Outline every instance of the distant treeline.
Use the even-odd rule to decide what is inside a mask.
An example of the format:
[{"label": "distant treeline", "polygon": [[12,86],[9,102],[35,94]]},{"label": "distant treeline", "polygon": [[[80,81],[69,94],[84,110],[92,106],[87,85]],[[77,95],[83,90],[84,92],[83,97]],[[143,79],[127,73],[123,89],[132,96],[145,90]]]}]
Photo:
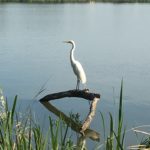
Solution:
[{"label": "distant treeline", "polygon": [[82,3],[97,2],[102,2],[106,3],[104,2],[119,3],[137,3],[135,2],[140,3],[150,3],[150,0],[0,0],[0,3],[8,2],[27,3]]}]

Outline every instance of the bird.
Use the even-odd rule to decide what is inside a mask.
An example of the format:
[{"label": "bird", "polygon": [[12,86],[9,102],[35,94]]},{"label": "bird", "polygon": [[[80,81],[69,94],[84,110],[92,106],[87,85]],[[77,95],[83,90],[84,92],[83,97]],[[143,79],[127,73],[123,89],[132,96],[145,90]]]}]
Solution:
[{"label": "bird", "polygon": [[72,45],[72,47],[70,51],[70,60],[73,71],[77,78],[76,90],[79,90],[79,86],[80,82],[83,84],[87,83],[85,82],[87,81],[85,72],[80,62],[75,59],[74,56],[75,46],[75,42],[72,40],[68,40],[70,41],[65,41],[63,42],[68,43]]}]

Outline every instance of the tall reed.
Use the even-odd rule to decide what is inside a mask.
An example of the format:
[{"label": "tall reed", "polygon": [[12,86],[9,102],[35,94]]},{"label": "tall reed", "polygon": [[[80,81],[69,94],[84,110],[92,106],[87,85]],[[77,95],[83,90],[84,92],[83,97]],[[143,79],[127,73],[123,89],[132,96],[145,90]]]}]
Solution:
[{"label": "tall reed", "polygon": [[[61,150],[66,150],[66,148],[71,150],[73,146],[73,142],[72,142],[71,138],[67,139],[68,130],[66,126],[62,125],[62,120],[59,119],[55,121],[50,117],[49,118],[49,127],[46,129],[47,131],[45,135],[40,125],[33,120],[32,113],[28,114],[25,118],[21,119],[20,118],[19,113],[16,112],[17,96],[15,96],[14,101],[12,107],[9,107],[8,104],[7,100],[0,94],[0,100],[1,104],[0,107],[3,108],[0,112],[0,150],[45,150],[49,149],[54,150],[63,149]],[[63,142],[61,142],[61,139],[63,139]],[[64,134],[63,130],[64,131],[66,132]],[[61,129],[61,133],[60,135],[60,131]]]},{"label": "tall reed", "polygon": [[[119,105],[118,110],[118,114],[117,123],[116,123],[114,118],[116,118],[116,116],[113,116],[111,112],[109,112],[109,131],[107,137],[106,136],[105,130],[106,130],[105,124],[105,120],[104,116],[102,112],[100,112],[101,119],[102,121],[103,129],[104,133],[105,143],[98,147],[104,147],[104,149],[109,150],[122,150],[124,149],[124,145],[125,131],[126,131],[125,128],[123,130],[123,118],[124,120],[123,113],[123,78],[121,82],[120,92]],[[117,126],[114,125],[117,124]]]}]

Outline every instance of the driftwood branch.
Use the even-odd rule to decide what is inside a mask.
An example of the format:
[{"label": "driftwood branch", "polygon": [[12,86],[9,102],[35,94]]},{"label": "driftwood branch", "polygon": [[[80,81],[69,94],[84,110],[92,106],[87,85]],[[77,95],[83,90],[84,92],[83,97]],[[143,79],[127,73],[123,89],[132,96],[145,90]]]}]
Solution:
[{"label": "driftwood branch", "polygon": [[95,97],[92,102],[90,108],[89,114],[87,116],[83,124],[80,132],[84,133],[84,132],[89,126],[92,120],[95,115],[97,103],[99,100],[100,99]]},{"label": "driftwood branch", "polygon": [[[95,114],[97,102],[99,101],[100,97],[100,95],[99,94],[91,93],[87,89],[85,90],[73,90],[65,91],[57,93],[50,94],[46,96],[41,99],[40,100],[41,103],[49,110],[59,117],[60,117],[75,131],[79,133],[80,133],[87,138],[88,137],[92,139],[93,140],[99,141],[100,138],[99,133],[90,129],[89,130],[89,126]],[[83,124],[83,125],[77,123],[69,117],[67,116],[62,112],[52,105],[49,101],[57,99],[65,98],[66,97],[74,97],[83,98],[87,100],[92,101],[90,106],[90,110],[89,113],[86,118]]]},{"label": "driftwood branch", "polygon": [[100,94],[92,93],[90,93],[88,89],[84,89],[86,90],[70,90],[56,93],[50,94],[46,96],[41,99],[40,98],[40,102],[45,102],[45,101],[47,102],[52,100],[59,99],[66,97],[74,97],[83,98],[87,100],[91,101],[95,98],[99,98],[100,100]]}]

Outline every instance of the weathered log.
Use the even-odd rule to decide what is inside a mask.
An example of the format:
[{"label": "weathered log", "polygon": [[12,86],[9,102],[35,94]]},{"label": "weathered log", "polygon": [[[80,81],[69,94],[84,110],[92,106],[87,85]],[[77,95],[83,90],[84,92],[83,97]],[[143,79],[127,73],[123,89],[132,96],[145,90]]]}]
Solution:
[{"label": "weathered log", "polygon": [[89,114],[88,114],[86,119],[85,120],[83,124],[80,132],[84,133],[84,132],[89,126],[92,120],[95,115],[97,103],[99,100],[99,98],[94,98],[90,106],[90,109]]},{"label": "weathered log", "polygon": [[[65,121],[66,123],[67,124],[75,131],[79,133],[81,133],[80,130],[81,132],[82,125],[77,123],[69,117],[64,114],[64,113],[59,110],[54,106],[48,102],[41,102],[46,108],[57,116]],[[99,141],[100,139],[99,133],[98,133],[95,131],[90,129],[86,129],[84,132],[84,136],[89,138],[95,141]]]},{"label": "weathered log", "polygon": [[[99,141],[100,139],[100,135],[96,131],[89,129],[89,126],[95,114],[96,108],[97,103],[100,98],[100,96],[99,94],[91,93],[87,89],[85,90],[73,90],[65,91],[57,93],[50,94],[40,99],[40,101],[48,110],[52,112],[59,117],[60,117],[75,131],[82,134],[83,137],[84,135],[86,139],[88,137],[91,138],[93,140]],[[62,112],[52,105],[49,101],[57,99],[63,98],[66,97],[74,97],[83,98],[87,100],[92,101],[90,106],[90,110],[89,113],[86,118],[83,124],[83,125],[77,123],[69,117],[67,116]]]},{"label": "weathered log", "polygon": [[91,101],[95,98],[99,98],[100,100],[100,94],[92,93],[90,93],[88,89],[84,89],[86,90],[70,90],[56,93],[50,94],[46,96],[41,99],[40,98],[40,102],[51,101],[51,100],[60,99],[66,97],[76,97],[83,98],[87,100]]}]

